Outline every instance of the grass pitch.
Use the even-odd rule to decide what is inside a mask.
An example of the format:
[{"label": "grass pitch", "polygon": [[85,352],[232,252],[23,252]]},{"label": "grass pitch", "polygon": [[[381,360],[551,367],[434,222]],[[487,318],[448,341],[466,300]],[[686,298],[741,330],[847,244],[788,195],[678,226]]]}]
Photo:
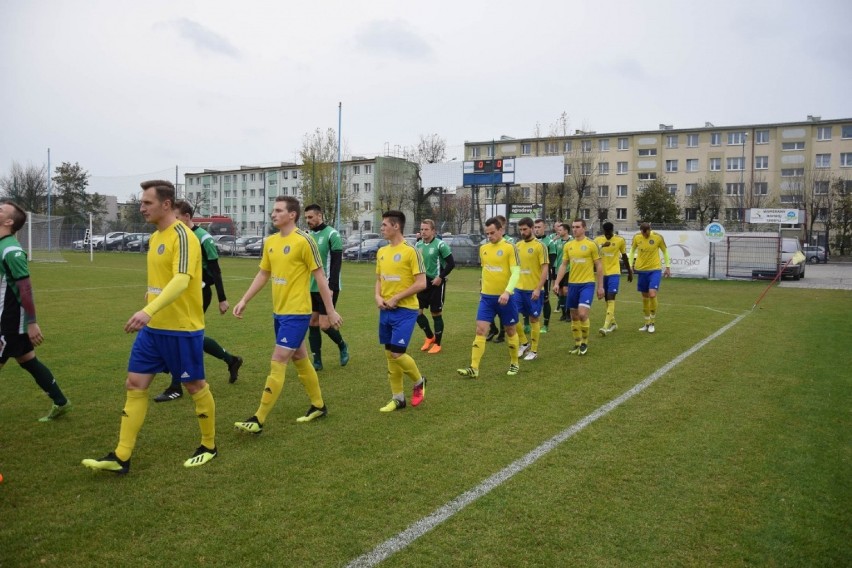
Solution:
[{"label": "grass pitch", "polygon": [[[297,425],[309,402],[291,367],[283,393],[261,436],[239,435],[230,424],[254,413],[268,369],[272,332],[268,287],[250,303],[244,321],[208,311],[208,334],[246,360],[237,383],[230,386],[223,362],[206,357],[208,379],[216,400],[218,458],[205,467],[186,470],[181,465],[198,444],[199,434],[190,399],[151,405],[127,476],[98,475],[80,466],[81,458],[101,456],[116,446],[127,362],[132,339],[121,327],[143,302],[145,271],[143,255],[103,253],[90,263],[87,255],[68,255],[69,263],[31,265],[39,317],[47,342],[37,350],[75,406],[72,413],[50,424],[35,422],[50,406],[30,377],[12,361],[0,372],[0,473],[0,566],[237,566],[344,565],[405,529],[624,392],[750,308],[766,284],[667,279],[662,286],[656,335],[636,332],[643,322],[639,294],[623,279],[617,307],[618,332],[608,338],[592,337],[587,357],[569,356],[570,326],[553,319],[536,362],[522,362],[520,375],[507,378],[508,348],[489,342],[478,381],[459,378],[454,369],[468,366],[478,294],[476,269],[456,269],[448,286],[444,351],[435,357],[419,353],[423,333],[415,329],[411,352],[429,381],[424,405],[388,415],[377,411],[390,397],[382,348],[377,343],[373,266],[344,264],[344,289],[338,306],[353,359],[345,369],[338,366],[335,347],[326,337],[321,385],[330,413],[326,419]],[[850,348],[852,292],[776,288],[741,322],[672,369],[652,385],[383,563],[389,566],[725,565],[824,566],[852,565],[852,489],[850,481],[852,380]],[[236,303],[256,273],[256,259],[222,259],[229,301]],[[603,303],[592,308],[592,333],[603,323]],[[168,384],[162,375],[151,386],[152,397]]]}]

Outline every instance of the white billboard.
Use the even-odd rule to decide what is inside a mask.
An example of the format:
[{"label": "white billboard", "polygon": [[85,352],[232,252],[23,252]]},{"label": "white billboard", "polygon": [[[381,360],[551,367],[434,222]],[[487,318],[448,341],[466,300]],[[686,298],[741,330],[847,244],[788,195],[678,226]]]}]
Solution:
[{"label": "white billboard", "polygon": [[513,183],[517,184],[534,183],[559,183],[564,182],[565,177],[564,168],[564,157],[560,156],[532,157],[514,158],[514,178]]},{"label": "white billboard", "polygon": [[748,210],[748,214],[747,218],[749,223],[764,224],[798,224],[803,222],[804,216],[804,212],[796,209],[761,209],[753,208]]},{"label": "white billboard", "polygon": [[[681,231],[661,230],[656,232],[662,235],[665,241],[671,262],[671,275],[681,277],[708,277],[709,271],[709,243],[706,238],[703,231]],[[629,253],[633,235],[626,236],[628,253]]]},{"label": "white billboard", "polygon": [[450,162],[430,164],[423,165],[421,172],[422,187],[426,190],[437,187],[449,188],[463,185],[463,162],[459,161],[450,161]]}]

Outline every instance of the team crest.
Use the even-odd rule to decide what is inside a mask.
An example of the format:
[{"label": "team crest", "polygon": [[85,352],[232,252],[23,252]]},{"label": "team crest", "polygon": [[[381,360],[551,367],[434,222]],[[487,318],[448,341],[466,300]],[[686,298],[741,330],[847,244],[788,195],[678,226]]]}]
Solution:
[{"label": "team crest", "polygon": [[283,250],[284,255],[285,254],[289,254],[289,253],[291,249],[290,245],[286,245]]},{"label": "team crest", "polygon": [[497,256],[500,257],[498,256],[503,256],[503,252],[502,250],[498,250],[496,253]]},{"label": "team crest", "polygon": [[532,254],[533,252],[533,248],[529,247],[531,248],[527,248],[529,249],[527,250],[528,254]]},{"label": "team crest", "polygon": [[164,254],[165,250],[165,246],[164,244],[160,244],[157,249],[157,253],[160,255]]},{"label": "team crest", "polygon": [[650,245],[653,245],[655,241],[652,239],[651,239],[648,241]]},{"label": "team crest", "polygon": [[401,259],[401,254],[398,253],[393,256],[393,261],[395,262],[399,262]]}]

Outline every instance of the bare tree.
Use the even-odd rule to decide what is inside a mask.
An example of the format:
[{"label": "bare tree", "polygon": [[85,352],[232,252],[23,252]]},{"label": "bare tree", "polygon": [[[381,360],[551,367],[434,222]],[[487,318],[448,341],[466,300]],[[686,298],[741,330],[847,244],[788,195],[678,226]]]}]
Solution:
[{"label": "bare tree", "polygon": [[847,251],[852,245],[852,184],[847,180],[839,178],[835,181],[834,187],[836,194],[836,198],[832,213],[833,228],[835,229],[835,249],[841,255],[845,255]]},{"label": "bare tree", "polygon": [[13,201],[26,210],[35,213],[46,213],[48,185],[47,171],[45,166],[36,166],[29,164],[25,167],[13,160],[8,176],[0,177],[0,190],[4,197]]},{"label": "bare tree", "polygon": [[597,186],[598,172],[599,152],[593,148],[593,141],[591,137],[573,141],[571,150],[566,157],[568,168],[566,175],[567,182],[576,200],[574,204],[574,217],[579,219],[581,209],[591,203],[592,189]]},{"label": "bare tree", "polygon": [[712,220],[718,218],[721,206],[722,192],[721,184],[716,176],[712,175],[707,180],[703,179],[699,180],[692,194],[688,196],[686,200],[688,207],[694,210],[698,219],[699,227],[703,227]]},{"label": "bare tree", "polygon": [[444,204],[444,216],[456,233],[462,233],[464,229],[464,225],[470,220],[473,212],[473,204],[471,195],[456,194],[454,195],[446,196]]},{"label": "bare tree", "polygon": [[[357,213],[349,196],[345,171],[341,170],[340,189],[340,211],[337,210],[338,198],[338,145],[336,129],[329,128],[324,132],[317,128],[313,133],[305,134],[300,152],[301,165],[301,190],[305,204],[316,203],[327,213],[326,217],[330,223],[337,219],[350,221],[356,217]],[[348,159],[348,152],[341,151],[343,161]]]},{"label": "bare tree", "polygon": [[808,195],[805,203],[807,220],[806,235],[806,242],[810,243],[815,224],[818,222],[824,223],[829,214],[832,199],[831,176],[830,170],[826,169],[815,169],[810,171],[806,181],[807,185],[805,190]]},{"label": "bare tree", "polygon": [[411,189],[411,202],[415,217],[414,222],[418,227],[422,216],[422,210],[423,206],[431,196],[437,192],[439,188],[422,188],[422,182],[421,171],[423,166],[427,164],[441,163],[446,161],[446,140],[437,134],[421,134],[417,146],[404,152],[404,158],[417,165],[416,182]]}]

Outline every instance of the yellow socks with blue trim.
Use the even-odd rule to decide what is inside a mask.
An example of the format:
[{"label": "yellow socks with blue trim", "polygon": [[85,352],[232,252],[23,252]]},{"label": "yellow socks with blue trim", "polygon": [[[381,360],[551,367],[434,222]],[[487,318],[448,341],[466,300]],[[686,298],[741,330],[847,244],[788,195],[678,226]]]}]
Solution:
[{"label": "yellow socks with blue trim", "polygon": [[138,434],[144,422],[149,403],[148,394],[148,389],[142,390],[128,390],[126,393],[126,402],[123,410],[118,445],[115,450],[116,456],[123,461],[130,459],[133,450],[135,446]]}]

